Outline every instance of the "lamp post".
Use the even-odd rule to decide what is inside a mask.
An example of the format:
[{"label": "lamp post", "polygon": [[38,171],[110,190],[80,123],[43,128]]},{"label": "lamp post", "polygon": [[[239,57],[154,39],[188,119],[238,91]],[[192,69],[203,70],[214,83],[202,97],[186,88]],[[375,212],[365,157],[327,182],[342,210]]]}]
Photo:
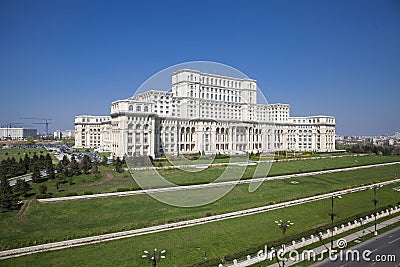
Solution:
[{"label": "lamp post", "polygon": [[276,258],[276,259],[279,267],[281,267],[280,263],[278,258],[277,251],[274,247],[271,247],[272,256],[273,258],[275,254]]},{"label": "lamp post", "polygon": [[[284,236],[286,232],[290,225],[291,225],[295,224],[289,220],[285,222],[284,222],[281,220],[277,221],[274,222],[278,225],[278,226],[282,232],[283,236]],[[282,256],[283,254],[282,265],[284,267],[285,265],[285,259],[284,257],[285,251],[284,252],[285,246],[286,245],[282,244]]]},{"label": "lamp post", "polygon": [[376,221],[377,217],[376,219],[377,213],[377,206],[378,200],[376,198],[376,193],[377,189],[381,188],[384,185],[374,185],[371,189],[375,190],[374,191],[374,197],[372,201],[374,204],[374,234],[376,237],[377,233],[377,225]]},{"label": "lamp post", "polygon": [[334,219],[336,215],[338,214],[334,213],[334,198],[343,198],[339,195],[332,195],[331,198],[331,213],[329,213],[329,215],[331,219],[331,242],[330,240],[331,246],[331,252],[333,249],[333,237],[334,223]]},{"label": "lamp post", "polygon": [[152,265],[152,267],[156,267],[158,262],[160,262],[161,259],[165,259],[166,257],[162,254],[166,253],[166,250],[162,250],[162,251],[158,253],[156,248],[154,248],[152,255],[148,252],[149,251],[144,250],[144,255],[142,255],[142,258],[147,258],[148,260]]}]

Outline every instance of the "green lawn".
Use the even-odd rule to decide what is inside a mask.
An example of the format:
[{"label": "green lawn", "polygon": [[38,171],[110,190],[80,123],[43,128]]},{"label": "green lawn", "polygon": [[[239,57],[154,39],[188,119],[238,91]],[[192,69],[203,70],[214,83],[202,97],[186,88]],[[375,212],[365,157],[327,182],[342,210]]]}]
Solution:
[{"label": "green lawn", "polygon": [[[400,156],[373,156],[347,157],[330,159],[324,158],[312,160],[302,160],[294,161],[276,162],[272,164],[268,176],[273,176],[296,173],[315,171],[333,169],[366,165],[396,161],[400,161]],[[161,175],[169,180],[169,181],[179,185],[185,185],[207,183],[214,181],[217,177],[223,173],[226,168],[225,166],[214,166],[197,172],[190,172],[184,169],[178,169],[160,170],[158,171]],[[256,168],[256,166],[248,166],[241,179],[251,179]],[[242,167],[229,167],[236,169],[239,174],[244,167]],[[262,163],[266,165],[268,163]]]},{"label": "green lawn", "polygon": [[[99,165],[100,174],[96,176],[91,175],[82,175],[73,177],[74,184],[65,183],[60,185],[59,191],[56,190],[55,181],[47,181],[42,184],[46,185],[52,197],[66,196],[75,193],[79,195],[90,193],[96,193],[115,192],[120,189],[127,190],[138,190],[140,188],[132,178],[129,172],[119,173],[113,171],[114,165]],[[278,175],[340,168],[388,162],[396,161],[400,161],[400,156],[373,156],[349,157],[330,159],[322,159],[281,162],[273,163],[268,176],[274,176]],[[179,185],[187,185],[204,183],[208,183],[216,179],[227,168],[224,166],[215,166],[196,172],[189,172],[186,170],[175,169],[167,170],[159,170],[158,172],[172,182]],[[248,179],[252,177],[256,166],[248,166],[244,174],[242,179]],[[113,179],[105,179],[105,170],[112,172]],[[30,193],[38,193],[37,185],[33,185],[33,189]],[[238,170],[240,174],[243,167],[230,167]],[[227,180],[231,180],[231,177],[227,177]]]},{"label": "green lawn", "polygon": [[[80,247],[36,254],[10,259],[2,261],[2,266],[143,266],[150,265],[140,257],[144,250],[152,250],[154,247],[167,250],[167,258],[157,266],[186,266],[203,260],[203,252],[207,251],[208,258],[222,258],[226,255],[252,247],[262,245],[269,241],[278,239],[283,235],[273,221],[278,219],[287,220],[292,220],[295,224],[288,230],[286,235],[292,235],[329,222],[330,199],[319,201],[254,215],[165,232]],[[342,219],[363,212],[372,210],[371,200],[373,191],[369,190],[345,196],[335,202],[335,211]],[[380,188],[378,195],[379,201],[378,205],[383,206],[395,203],[400,200],[400,193],[391,189],[397,184]],[[136,218],[132,213],[132,221]],[[48,224],[44,219],[43,224]],[[63,213],[66,219],[69,217]],[[85,224],[84,219],[80,223]]]},{"label": "green lawn", "polygon": [[[399,165],[394,165],[363,170],[359,170],[333,174],[329,174],[298,178],[294,179],[300,184],[291,184],[291,179],[264,182],[260,188],[253,193],[248,193],[248,185],[238,185],[231,192],[221,199],[209,205],[193,208],[183,208],[173,207],[159,202],[146,195],[126,197],[71,201],[47,204],[32,203],[27,214],[23,215],[13,212],[0,214],[0,249],[25,246],[34,242],[41,243],[91,235],[133,229],[170,222],[206,216],[206,213],[223,213],[266,205],[272,202],[285,201],[313,195],[351,186],[392,179],[395,173],[400,173]],[[182,191],[176,193],[176,197],[181,197]],[[208,193],[211,189],[202,189],[204,193]]]},{"label": "green lawn", "polygon": [[38,155],[42,155],[40,154],[46,155],[47,151],[48,152],[46,149],[38,148],[25,148],[27,149],[19,148],[12,148],[8,149],[0,149],[0,161],[4,159],[10,158],[14,157],[17,161],[22,157],[22,159],[25,155],[26,152],[30,158],[31,157],[36,153]]}]

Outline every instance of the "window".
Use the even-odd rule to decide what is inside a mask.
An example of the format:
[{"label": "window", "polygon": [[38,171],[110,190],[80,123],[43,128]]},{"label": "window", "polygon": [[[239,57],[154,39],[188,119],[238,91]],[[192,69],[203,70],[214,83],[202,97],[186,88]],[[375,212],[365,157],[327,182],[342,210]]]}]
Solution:
[{"label": "window", "polygon": [[141,112],[141,106],[137,106],[136,109],[137,112]]},{"label": "window", "polygon": [[130,104],[128,110],[131,111],[133,111],[133,106],[131,105]]},{"label": "window", "polygon": [[148,112],[148,106],[144,106],[144,112]]}]

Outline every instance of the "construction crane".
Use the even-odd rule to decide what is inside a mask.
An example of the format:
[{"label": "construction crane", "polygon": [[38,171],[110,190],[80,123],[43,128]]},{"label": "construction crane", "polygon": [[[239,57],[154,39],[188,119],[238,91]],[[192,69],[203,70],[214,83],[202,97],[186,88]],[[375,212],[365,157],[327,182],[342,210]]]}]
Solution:
[{"label": "construction crane", "polygon": [[52,120],[51,118],[23,118],[21,119],[33,120],[37,120],[39,121],[40,120],[45,122],[34,122],[30,124],[38,124],[45,125],[45,132],[47,137],[49,133],[49,124],[51,124],[51,122],[48,122]]}]

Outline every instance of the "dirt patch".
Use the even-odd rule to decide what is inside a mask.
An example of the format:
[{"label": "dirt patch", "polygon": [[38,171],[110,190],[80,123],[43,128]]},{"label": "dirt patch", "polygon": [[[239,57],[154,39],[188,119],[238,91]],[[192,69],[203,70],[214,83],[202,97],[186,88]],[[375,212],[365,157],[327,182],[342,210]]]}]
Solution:
[{"label": "dirt patch", "polygon": [[20,210],[17,214],[16,218],[21,221],[25,220],[27,216],[29,207],[32,202],[36,200],[32,199],[29,199],[29,200],[24,201],[24,203]]},{"label": "dirt patch", "polygon": [[72,187],[65,189],[68,190],[74,190],[78,189],[87,188],[98,186],[112,185],[116,185],[121,184],[128,183],[132,182],[132,180],[125,178],[119,178],[114,176],[112,170],[104,170],[105,176],[104,180],[97,182],[90,183]]}]

